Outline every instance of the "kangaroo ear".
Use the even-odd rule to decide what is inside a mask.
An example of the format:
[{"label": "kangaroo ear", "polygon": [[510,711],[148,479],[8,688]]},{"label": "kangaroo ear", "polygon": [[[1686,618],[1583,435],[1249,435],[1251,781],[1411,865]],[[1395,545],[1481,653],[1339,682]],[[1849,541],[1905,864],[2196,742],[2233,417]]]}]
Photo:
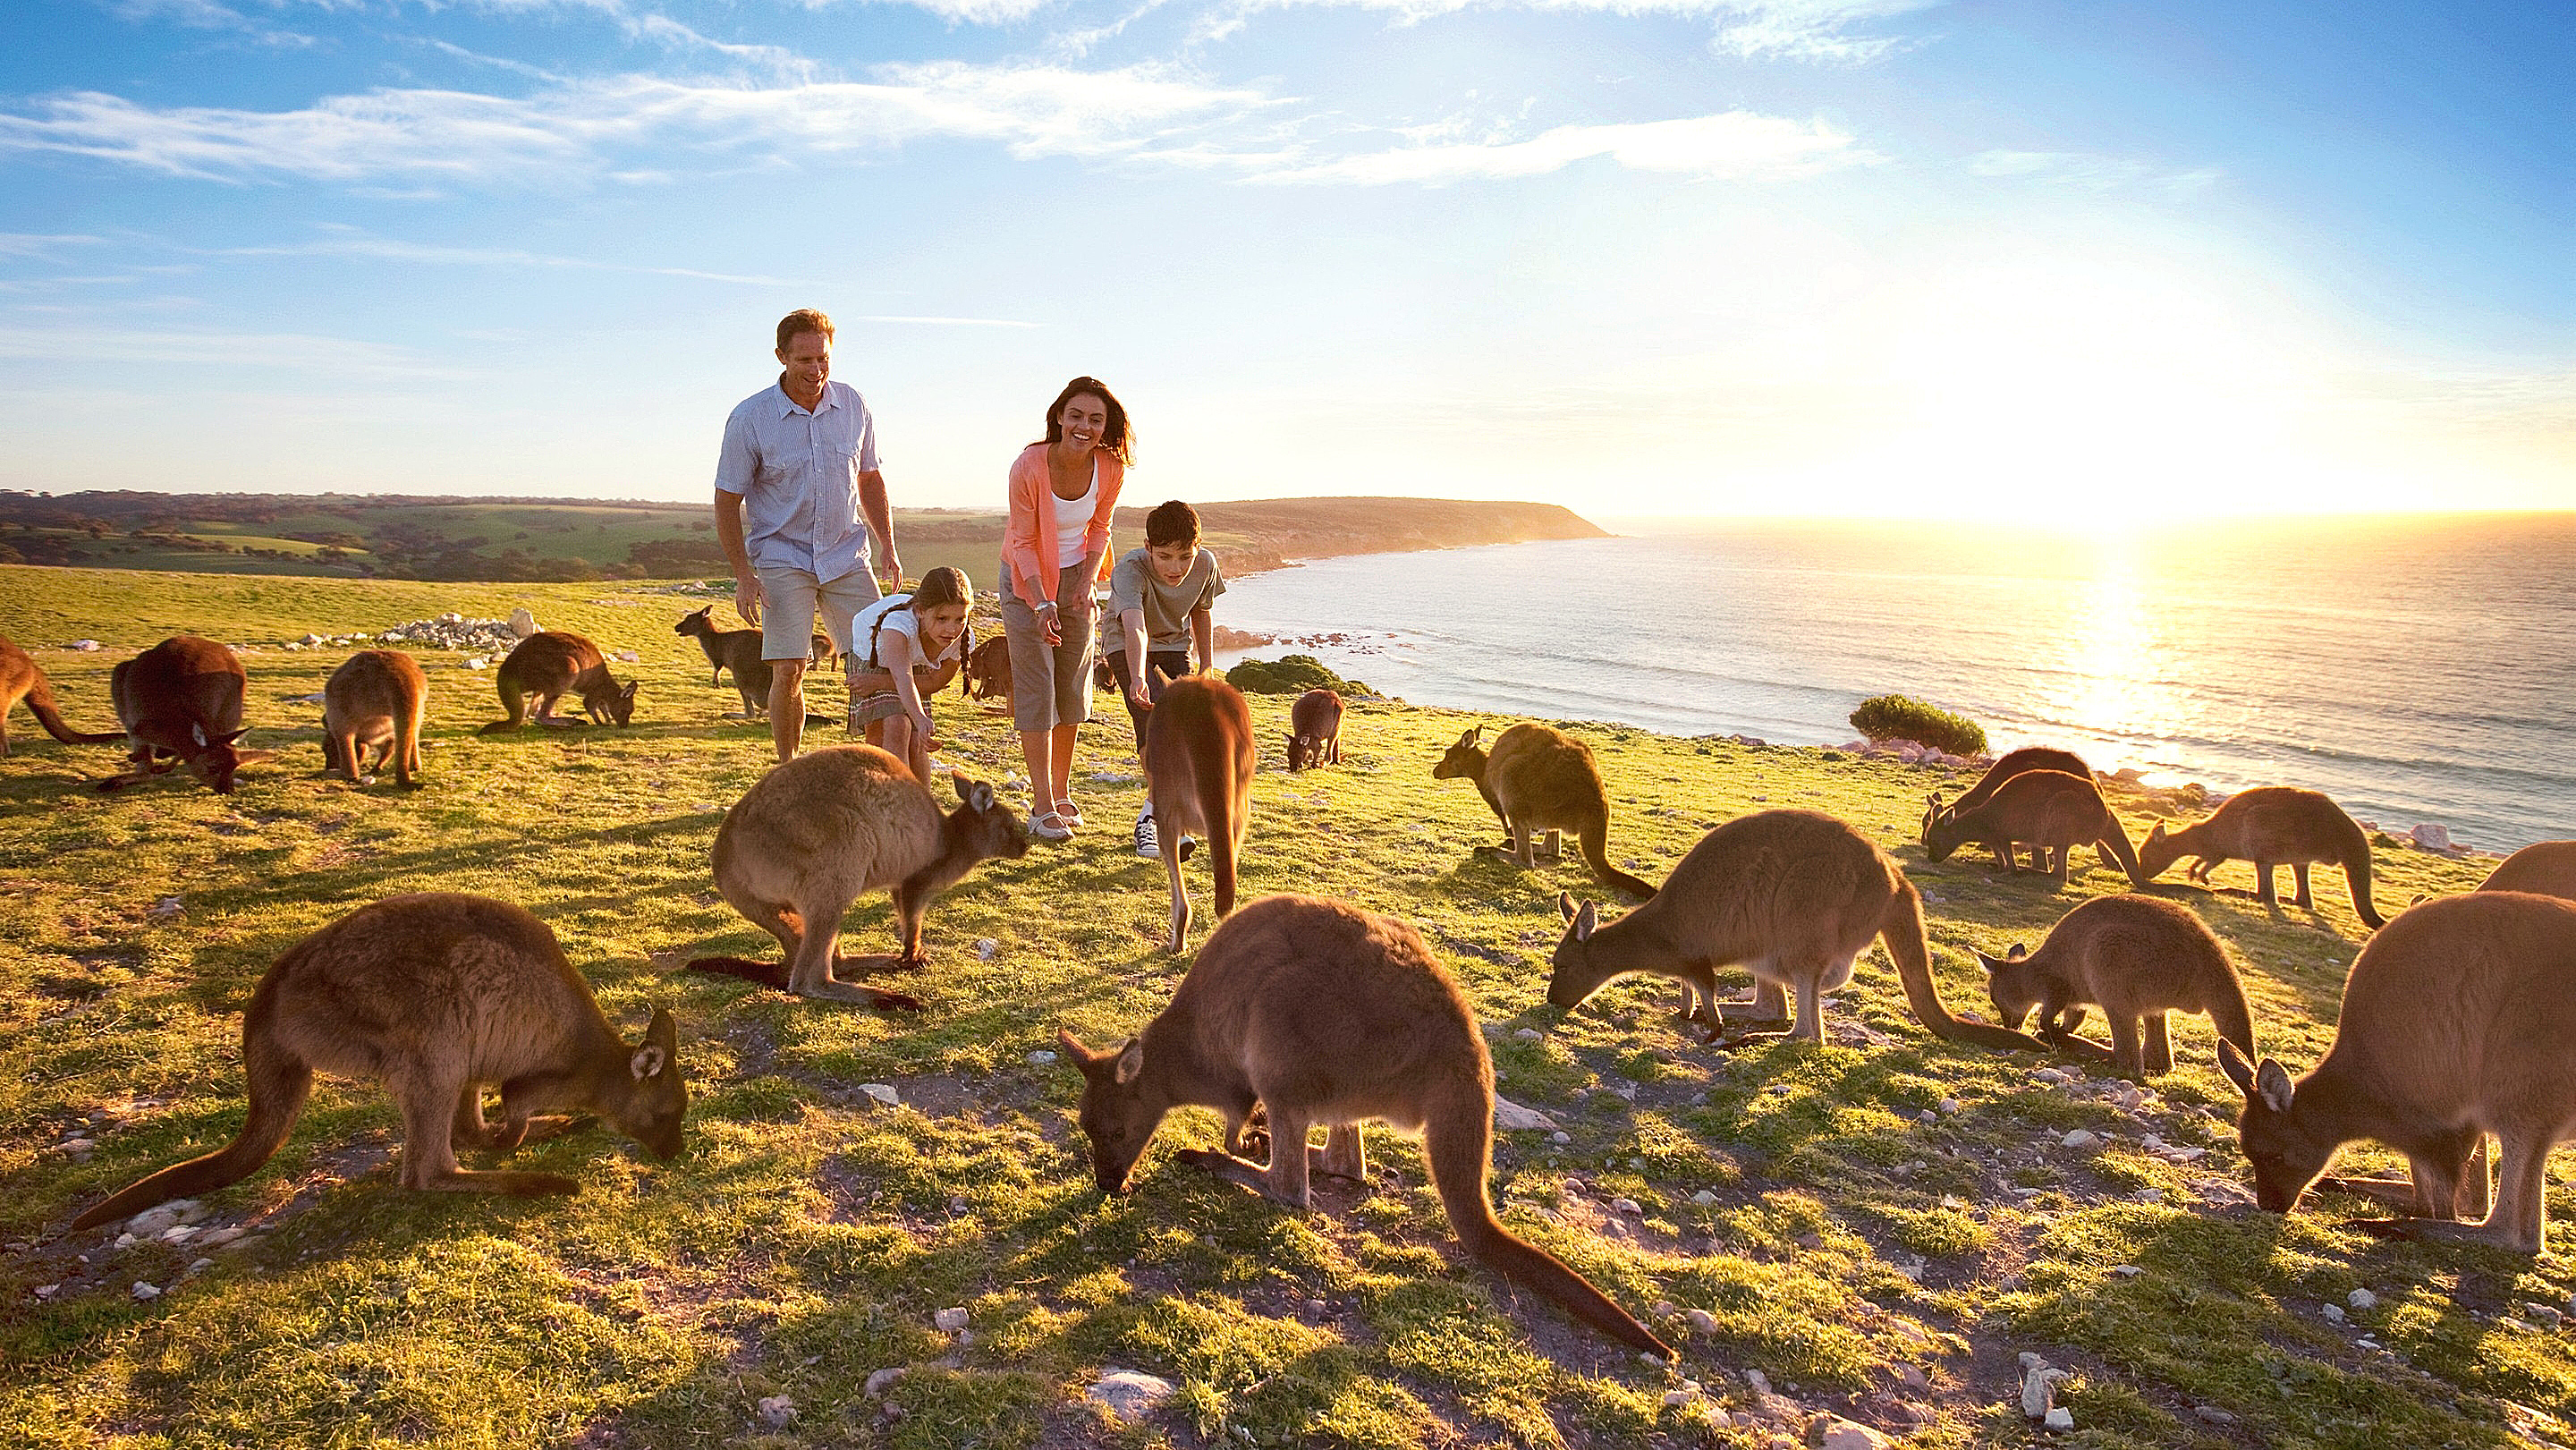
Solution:
[{"label": "kangaroo ear", "polygon": [[1569,892],[1561,890],[1558,903],[1562,917],[1569,922],[1575,919],[1577,912],[1576,904]]},{"label": "kangaroo ear", "polygon": [[191,731],[192,737],[195,743],[201,746],[210,744],[202,723],[192,724]]},{"label": "kangaroo ear", "polygon": [[[244,727],[221,737],[219,741],[205,743],[218,743],[226,745],[234,745],[245,737],[249,732],[249,727]],[[205,739],[201,726],[198,732],[199,740],[204,743]]]},{"label": "kangaroo ear", "polygon": [[1479,724],[1463,733],[1456,745],[1461,747],[1474,746],[1480,739],[1483,727]]},{"label": "kangaroo ear", "polygon": [[2275,1112],[2287,1112],[2293,1106],[2295,1087],[2286,1070],[2276,1059],[2264,1057],[2256,1071],[2254,1087],[2265,1103]]},{"label": "kangaroo ear", "polygon": [[2002,966],[2008,964],[1973,948],[1971,954],[1991,978]]},{"label": "kangaroo ear", "polygon": [[1141,1072],[1144,1065],[1144,1050],[1140,1038],[1130,1038],[1119,1053],[1115,1065],[1113,1081],[1122,1085],[1134,1080]]},{"label": "kangaroo ear", "polygon": [[2166,834],[2164,824],[2160,821],[2153,824],[2146,838],[2147,841],[2155,841],[2162,840]]},{"label": "kangaroo ear", "polygon": [[1059,1026],[1056,1036],[1056,1040],[1066,1059],[1078,1068],[1088,1071],[1098,1056],[1066,1028]]},{"label": "kangaroo ear", "polygon": [[2255,1090],[2256,1069],[2232,1042],[2221,1038],[2217,1050],[2218,1061],[2224,1075],[2244,1094],[2250,1098]]},{"label": "kangaroo ear", "polygon": [[1586,900],[1582,904],[1572,923],[1572,930],[1577,941],[1587,941],[1597,928],[1598,922],[1597,906],[1592,901]]},{"label": "kangaroo ear", "polygon": [[635,1080],[642,1081],[660,1076],[670,1065],[676,1054],[676,1020],[667,1008],[657,1009],[648,1027],[643,1044],[636,1048],[630,1058],[630,1070]]},{"label": "kangaroo ear", "polygon": [[2005,960],[2009,962],[2017,962],[2025,959],[2029,954],[2026,946],[2017,942],[2012,945],[2008,951]]}]

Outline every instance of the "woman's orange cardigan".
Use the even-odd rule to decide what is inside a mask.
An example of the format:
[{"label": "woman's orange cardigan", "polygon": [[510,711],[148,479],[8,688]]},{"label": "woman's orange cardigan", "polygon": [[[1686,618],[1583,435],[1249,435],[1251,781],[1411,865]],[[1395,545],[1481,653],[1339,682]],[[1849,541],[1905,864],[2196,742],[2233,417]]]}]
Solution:
[{"label": "woman's orange cardigan", "polygon": [[[1051,602],[1059,568],[1051,560],[1057,530],[1055,507],[1059,501],[1051,487],[1045,442],[1026,447],[1010,468],[1008,482],[1008,511],[1001,557],[1022,600],[1033,609]],[[1085,553],[1099,560],[1094,585],[1110,564],[1107,554],[1113,511],[1123,482],[1124,464],[1104,450],[1095,450],[1099,493],[1085,539]]]}]

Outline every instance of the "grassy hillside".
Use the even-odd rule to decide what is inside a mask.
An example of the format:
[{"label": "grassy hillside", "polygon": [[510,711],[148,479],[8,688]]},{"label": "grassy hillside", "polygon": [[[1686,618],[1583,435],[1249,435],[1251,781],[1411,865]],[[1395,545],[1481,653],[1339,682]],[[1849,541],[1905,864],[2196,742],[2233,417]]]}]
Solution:
[{"label": "grassy hillside", "polygon": [[[1459,1259],[1414,1147],[1381,1138],[1373,1191],[1321,1183],[1322,1213],[1298,1219],[1172,1161],[1173,1147],[1215,1145],[1212,1117],[1178,1114],[1123,1200],[1091,1188],[1068,1066],[1034,1062],[1059,1025],[1114,1043],[1164,1004],[1185,963],[1161,954],[1162,868],[1127,852],[1124,829],[1141,797],[1120,723],[1086,733],[1078,793],[1096,823],[1079,841],[980,869],[933,911],[918,1017],[822,1007],[676,969],[692,953],[773,951],[711,891],[706,855],[722,811],[765,767],[765,733],[717,717],[734,702],[669,626],[689,602],[632,585],[461,586],[0,568],[0,629],[35,647],[76,724],[102,725],[112,661],[181,627],[243,644],[517,606],[643,656],[636,728],[474,737],[495,710],[488,679],[435,652],[427,787],[411,794],[317,778],[316,693],[337,655],[249,651],[255,743],[283,751],[225,799],[180,782],[94,795],[114,751],[55,745],[19,715],[0,783],[0,1416],[14,1443],[43,1446],[604,1446],[1769,1445],[1827,1409],[1937,1448],[2035,1443],[2014,1399],[2022,1350],[2072,1369],[2070,1446],[2492,1446],[2576,1417],[2576,1355],[2553,1323],[2576,1281],[2567,1260],[2388,1244],[2335,1226],[2364,1206],[2331,1198],[2285,1220],[2251,1208],[2205,1021],[2177,1027],[2178,1072],[2137,1093],[2098,1072],[2051,1083],[2034,1060],[1948,1048],[1915,1027],[1878,950],[1829,1009],[1830,1043],[1711,1049],[1674,1032],[1669,989],[1616,985],[1570,1016],[1543,1004],[1559,887],[1595,895],[1578,864],[1523,873],[1473,854],[1494,826],[1468,786],[1427,775],[1467,715],[1357,705],[1340,767],[1291,778],[1279,767],[1286,699],[1254,699],[1263,737],[1245,887],[1335,894],[1418,923],[1477,1002],[1507,1096],[1558,1116],[1565,1135],[1504,1133],[1493,1185],[1506,1219],[1685,1342],[1679,1365],[1641,1363]],[[379,1088],[325,1079],[285,1151],[244,1183],[208,1196],[203,1230],[252,1230],[219,1250],[62,1232],[71,1215],[146,1170],[226,1142],[240,1124],[239,1010],[283,947],[365,901],[431,887],[492,893],[547,919],[625,1032],[673,1005],[693,1091],[688,1155],[665,1166],[594,1128],[517,1155],[584,1184],[564,1201],[409,1195],[392,1186],[397,1120]],[[2121,886],[2087,854],[2066,897],[1960,858],[1934,867],[1909,842],[1925,793],[1959,777],[1884,763],[1581,726],[1614,789],[1613,857],[1655,880],[1712,824],[1773,805],[1829,809],[1896,851],[1927,896],[1943,992],[1959,1008],[1984,1005],[1967,949],[2037,941],[2068,903]],[[2360,933],[2331,871],[2314,914],[2169,884],[2237,954],[2268,1046],[2302,1068],[2322,1050]],[[1017,757],[1006,723],[949,695],[938,706],[952,761],[999,779]],[[1110,1365],[1164,1375],[1180,1392],[1141,1427],[1113,1427],[1081,1395]],[[2381,903],[2473,885],[2485,864],[2382,849]],[[854,950],[884,950],[892,931],[882,898],[853,912]],[[2364,1286],[2379,1302],[2338,1326],[2321,1312]],[[971,1311],[969,1338],[933,1329],[946,1306]],[[2121,798],[2133,834],[2168,807]],[[2098,1153],[2060,1146],[2075,1126],[2108,1136]],[[764,1424],[758,1403],[785,1395],[795,1417]]]}]

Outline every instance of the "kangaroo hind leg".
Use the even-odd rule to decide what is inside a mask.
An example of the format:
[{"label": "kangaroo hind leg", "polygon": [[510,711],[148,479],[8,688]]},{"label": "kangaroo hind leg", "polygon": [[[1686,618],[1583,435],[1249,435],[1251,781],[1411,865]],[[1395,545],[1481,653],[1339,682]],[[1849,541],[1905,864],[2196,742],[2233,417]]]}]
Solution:
[{"label": "kangaroo hind leg", "polygon": [[471,1089],[453,1073],[430,1069],[416,1069],[390,1081],[405,1119],[405,1136],[400,1179],[407,1188],[441,1191],[483,1192],[525,1196],[572,1193],[578,1186],[574,1180],[559,1174],[519,1171],[471,1172],[459,1169],[453,1149],[453,1132],[464,1113],[463,1094]]}]

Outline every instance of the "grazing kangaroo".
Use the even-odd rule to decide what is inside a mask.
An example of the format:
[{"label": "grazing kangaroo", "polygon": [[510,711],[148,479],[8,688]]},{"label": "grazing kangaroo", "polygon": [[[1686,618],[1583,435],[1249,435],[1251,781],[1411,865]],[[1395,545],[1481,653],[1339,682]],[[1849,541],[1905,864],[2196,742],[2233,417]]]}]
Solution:
[{"label": "grazing kangaroo", "polygon": [[990,700],[997,697],[1008,699],[1012,693],[1012,671],[1007,637],[997,629],[973,650],[960,674],[959,691],[969,697]]},{"label": "grazing kangaroo", "polygon": [[1301,695],[1293,705],[1287,756],[1289,770],[1293,773],[1308,767],[1340,762],[1338,735],[1344,711],[1344,702],[1337,692],[1327,689],[1313,689]]},{"label": "grazing kangaroo", "polygon": [[820,748],[771,769],[728,812],[714,841],[712,863],[717,888],[740,913],[779,941],[786,956],[778,965],[731,957],[699,957],[690,968],[740,976],[804,996],[891,1008],[918,1009],[916,998],[839,981],[833,976],[841,921],[860,894],[891,886],[903,949],[895,964],[914,969],[927,963],[921,943],[924,916],[931,902],[985,858],[1025,856],[1028,842],[1021,823],[989,786],[958,773],[951,778],[961,804],[943,817],[929,790],[894,756],[874,746],[856,743]]},{"label": "grazing kangaroo", "polygon": [[1192,915],[1181,871],[1182,841],[1192,833],[1206,837],[1210,850],[1214,911],[1221,920],[1235,908],[1237,865],[1250,814],[1251,785],[1257,766],[1249,709],[1240,691],[1221,679],[1202,675],[1169,682],[1147,717],[1142,765],[1171,897],[1167,951],[1183,952]]},{"label": "grazing kangaroo", "polygon": [[[2025,747],[2010,752],[1995,761],[1975,785],[1954,803],[1945,803],[1937,793],[1928,796],[1923,832],[1926,840],[1935,821],[1946,814],[1969,811],[1983,805],[2008,779],[2032,770],[2056,770],[2090,780],[2095,778],[2089,765],[2074,753],[2050,747]],[[2011,840],[1990,843],[2007,871],[2021,870]],[[2044,872],[2055,870],[2048,847],[2033,846],[2031,869]],[[2102,855],[2103,865],[2117,866],[2116,858],[2106,850]]]},{"label": "grazing kangaroo", "polygon": [[2513,853],[2476,889],[2480,891],[2514,891],[2576,899],[2576,841],[2546,841],[2527,846]]},{"label": "grazing kangaroo", "polygon": [[[680,1153],[686,1099],[671,1012],[658,1008],[640,1046],[622,1042],[546,925],[520,907],[472,895],[436,893],[393,897],[361,908],[291,946],[262,977],[243,1016],[243,1047],[248,1107],[242,1132],[230,1146],[153,1173],[80,1215],[72,1228],[87,1229],[236,1182],[264,1164],[286,1140],[318,1071],[383,1080],[402,1112],[405,1138],[399,1179],[406,1188],[530,1195],[573,1192],[575,1180],[547,1172],[459,1170],[456,1147],[510,1151],[528,1138],[531,1114],[561,1109],[595,1114],[666,1161]],[[505,1122],[490,1128],[483,1118],[482,1087],[498,1086]]]},{"label": "grazing kangaroo", "polygon": [[181,634],[115,666],[111,676],[111,698],[131,746],[128,771],[97,781],[96,789],[109,792],[170,770],[170,763],[155,764],[156,756],[168,756],[220,795],[232,792],[239,766],[269,758],[273,752],[241,750],[246,673],[235,655],[225,644]]},{"label": "grazing kangaroo", "polygon": [[2012,842],[2027,842],[2044,853],[2053,852],[2052,882],[2061,890],[2069,879],[2072,846],[2091,843],[2121,866],[2134,886],[2144,887],[2147,879],[2123,829],[2090,776],[2035,769],[2013,776],[1974,809],[1941,812],[1926,818],[1922,845],[1930,862],[1943,862],[1959,845],[1973,841],[1991,843],[2009,867]]},{"label": "grazing kangaroo", "polygon": [[2259,901],[2277,906],[2273,875],[2276,865],[2292,865],[2298,907],[2313,910],[2308,869],[2312,862],[2342,865],[2357,915],[2373,931],[2385,924],[2371,902],[2371,858],[2367,835],[2331,799],[2319,792],[2285,787],[2245,789],[2229,798],[2212,817],[2182,831],[2167,833],[2160,821],[2137,850],[2144,880],[2155,877],[2185,855],[2196,857],[2186,876],[2206,884],[2212,868],[2234,858],[2254,863]]},{"label": "grazing kangaroo", "polygon": [[6,636],[0,634],[0,759],[9,755],[6,715],[23,699],[41,727],[57,741],[68,744],[104,744],[126,740],[125,731],[81,732],[73,730],[59,713],[49,681],[30,655]]},{"label": "grazing kangaroo", "polygon": [[[1164,1010],[1119,1048],[1095,1053],[1062,1028],[1058,1043],[1086,1080],[1079,1114],[1102,1193],[1125,1194],[1135,1165],[1171,1109],[1186,1106],[1213,1108],[1224,1117],[1226,1152],[1185,1151],[1178,1156],[1298,1211],[1311,1211],[1310,1154],[1326,1174],[1365,1179],[1363,1123],[1373,1119],[1424,1137],[1425,1158],[1453,1231],[1469,1254],[1508,1281],[1551,1298],[1578,1319],[1634,1348],[1672,1358],[1671,1348],[1574,1271],[1503,1227],[1488,1195],[1494,1099],[1491,1061],[1466,997],[1411,926],[1334,901],[1278,894],[1251,902],[1212,933]],[[1258,1104],[1268,1114],[1268,1166],[1243,1160],[1245,1124]],[[1326,1147],[1309,1149],[1309,1128],[1327,1125]]]},{"label": "grazing kangaroo", "polygon": [[2194,913],[2178,905],[2152,897],[2124,894],[2086,900],[2061,918],[2035,954],[2016,943],[2003,960],[1976,953],[1987,972],[1993,1005],[2003,1026],[2020,1029],[2036,1004],[2040,1033],[2063,1046],[2093,1048],[2073,1035],[2088,1005],[2101,1007],[2111,1028],[2113,1065],[2124,1074],[2165,1073],[2173,1069],[2166,1014],[2175,1011],[2208,1013],[2219,1036],[2250,1055],[2254,1052],[2251,1016],[2242,985],[2220,942]]},{"label": "grazing kangaroo", "polygon": [[1779,1018],[1784,989],[1797,992],[1794,1036],[1820,1043],[1822,994],[1847,984],[1857,957],[1875,937],[1884,941],[1917,1019],[1939,1038],[2045,1052],[2048,1045],[2019,1031],[1958,1019],[1946,1011],[1932,977],[1928,941],[1918,895],[1894,861],[1856,830],[1834,817],[1805,810],[1773,810],[1742,817],[1711,830],[1676,866],[1658,895],[1614,922],[1599,923],[1594,904],[1559,896],[1570,924],[1555,953],[1548,1001],[1571,1010],[1619,975],[1645,973],[1683,982],[1706,1004],[1709,1041],[1718,1036],[1715,973],[1720,966],[1744,965],[1757,981],[1757,1015]]},{"label": "grazing kangaroo", "polygon": [[1548,834],[1550,856],[1561,856],[1556,839],[1560,830],[1575,830],[1583,857],[1599,881],[1641,899],[1653,898],[1658,888],[1609,864],[1605,850],[1609,811],[1606,790],[1590,750],[1583,742],[1546,726],[1524,723],[1503,730],[1489,753],[1477,747],[1483,726],[1467,730],[1432,770],[1434,779],[1465,777],[1471,781],[1504,824],[1511,853],[1525,870],[1533,865],[1531,846],[1542,829]]},{"label": "grazing kangaroo", "polygon": [[[2576,1129],[2576,902],[2526,893],[2476,892],[2434,900],[2404,911],[2368,942],[2348,973],[2335,1040],[2316,1068],[2294,1082],[2279,1061],[2266,1057],[2257,1065],[2222,1041],[2220,1064],[2245,1097],[2238,1126],[2261,1208],[2288,1213],[2344,1143],[2365,1138],[2387,1143],[2408,1158],[2416,1217],[2359,1226],[2390,1235],[2482,1243],[2535,1255],[2544,1245],[2546,1164],[2553,1146]],[[2484,1170],[2465,1175],[2489,1131],[2501,1140],[2501,1188],[2482,1224],[2457,1222],[2462,1203],[2485,1196]]]},{"label": "grazing kangaroo", "polygon": [[585,712],[593,723],[630,724],[639,682],[618,683],[610,672],[600,649],[583,635],[562,631],[542,631],[518,642],[496,672],[496,689],[508,718],[485,725],[479,733],[490,734],[519,729],[527,720],[526,696],[536,695],[535,722],[551,726],[572,726],[581,722],[557,718],[551,713],[558,698],[569,691],[579,691]]},{"label": "grazing kangaroo", "polygon": [[[335,670],[324,687],[324,769],[339,769],[353,782],[392,761],[400,787],[412,788],[421,765],[420,736],[424,723],[428,683],[417,662],[405,652],[369,649],[354,655]],[[375,752],[372,764],[362,764],[362,747]]]}]

